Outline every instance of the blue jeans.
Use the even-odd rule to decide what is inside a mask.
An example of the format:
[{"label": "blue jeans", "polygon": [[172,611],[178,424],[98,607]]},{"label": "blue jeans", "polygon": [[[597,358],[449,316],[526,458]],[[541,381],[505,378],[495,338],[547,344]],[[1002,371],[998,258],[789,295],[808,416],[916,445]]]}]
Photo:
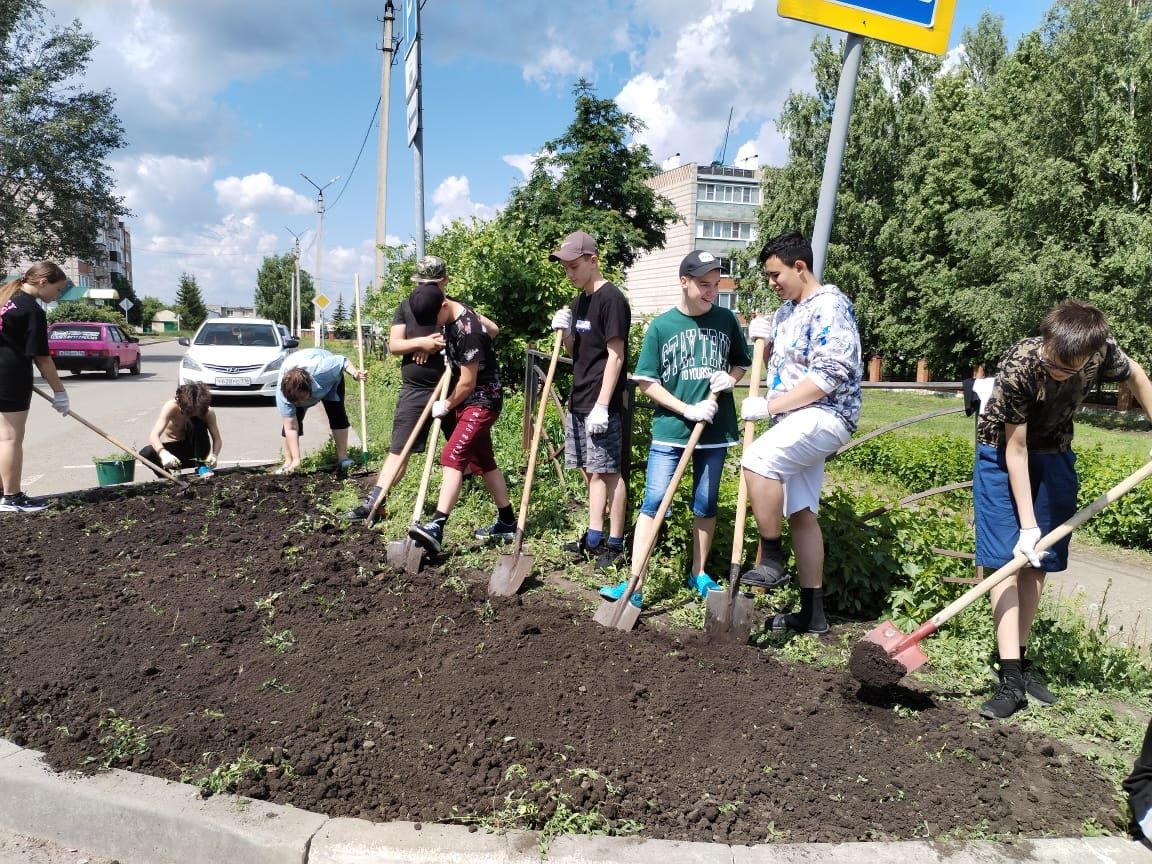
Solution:
[{"label": "blue jeans", "polygon": [[[693,482],[692,489],[692,511],[695,516],[703,518],[716,517],[718,508],[718,493],[723,465],[727,454],[727,447],[695,448],[692,457]],[[640,513],[654,518],[685,448],[668,445],[654,444],[650,447],[646,472],[646,485],[644,499],[640,509]]]}]

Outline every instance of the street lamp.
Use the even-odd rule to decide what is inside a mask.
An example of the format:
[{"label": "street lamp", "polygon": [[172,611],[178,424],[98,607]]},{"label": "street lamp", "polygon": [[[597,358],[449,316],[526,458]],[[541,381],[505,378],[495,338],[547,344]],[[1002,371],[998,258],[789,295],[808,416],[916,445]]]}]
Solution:
[{"label": "street lamp", "polygon": [[293,251],[294,261],[294,269],[290,286],[290,311],[289,332],[299,339],[302,321],[300,302],[301,298],[299,273],[300,247],[300,235],[289,228],[284,227],[294,238],[294,247]]},{"label": "street lamp", "polygon": [[[322,186],[318,185],[307,176],[301,172],[301,176],[317,190],[317,225],[314,282],[318,289],[320,282],[322,234],[323,230],[324,200],[323,191],[341,178],[338,176],[334,177]],[[316,345],[320,346],[323,340],[323,330],[324,318],[322,310],[319,317],[321,324],[317,330]]]}]

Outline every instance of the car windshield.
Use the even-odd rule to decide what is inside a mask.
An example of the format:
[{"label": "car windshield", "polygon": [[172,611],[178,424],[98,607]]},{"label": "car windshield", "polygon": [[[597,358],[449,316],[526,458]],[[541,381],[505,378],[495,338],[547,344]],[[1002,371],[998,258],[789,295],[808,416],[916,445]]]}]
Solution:
[{"label": "car windshield", "polygon": [[49,334],[49,338],[55,340],[86,341],[100,341],[102,333],[100,327],[93,325],[64,325],[51,328]]},{"label": "car windshield", "polygon": [[251,346],[274,347],[280,345],[274,326],[269,324],[235,324],[224,322],[212,322],[204,325],[196,336],[194,344],[210,346]]}]

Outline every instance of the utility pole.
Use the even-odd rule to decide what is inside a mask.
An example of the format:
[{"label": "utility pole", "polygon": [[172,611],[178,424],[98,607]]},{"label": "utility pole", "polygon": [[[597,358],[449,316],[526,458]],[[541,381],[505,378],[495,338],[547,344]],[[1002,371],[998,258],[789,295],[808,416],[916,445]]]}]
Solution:
[{"label": "utility pole", "polygon": [[287,231],[294,237],[294,247],[293,251],[294,261],[294,269],[290,285],[290,311],[289,332],[299,339],[302,322],[300,303],[300,280],[299,276],[300,246],[300,235],[286,227]]},{"label": "utility pole", "polygon": [[[315,265],[315,269],[313,277],[316,288],[320,291],[321,254],[322,247],[324,204],[323,191],[338,180],[339,176],[334,177],[322,186],[318,185],[307,176],[301,172],[301,176],[317,190],[317,223]],[[322,310],[318,314],[319,325],[316,331],[316,347],[320,347],[324,339],[324,316]]]},{"label": "utility pole", "polygon": [[381,109],[378,144],[377,211],[376,227],[374,283],[377,291],[383,283],[385,264],[384,248],[386,240],[387,180],[391,69],[396,57],[396,48],[393,35],[395,16],[394,0],[386,0],[383,27],[381,86]]}]

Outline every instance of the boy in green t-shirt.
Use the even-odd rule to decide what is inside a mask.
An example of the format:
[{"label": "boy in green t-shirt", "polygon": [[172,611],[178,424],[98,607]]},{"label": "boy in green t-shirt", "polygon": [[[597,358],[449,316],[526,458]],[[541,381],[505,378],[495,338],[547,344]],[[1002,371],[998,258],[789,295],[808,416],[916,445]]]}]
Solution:
[{"label": "boy in green t-shirt", "polygon": [[[715,305],[722,275],[721,260],[708,252],[694,251],[683,259],[679,270],[682,295],[676,307],[656,317],[647,328],[634,374],[641,391],[656,404],[646,475],[646,491],[634,532],[634,553],[652,542],[653,520],[696,422],[708,422],[693,454],[693,546],[690,584],[702,597],[720,586],[704,571],[715,527],[718,492],[726,451],[740,441],[732,389],[751,362],[741,326],[732,311]],[[627,582],[601,588],[602,597],[618,600],[626,589]],[[718,394],[715,402],[708,397],[711,393]]]}]

